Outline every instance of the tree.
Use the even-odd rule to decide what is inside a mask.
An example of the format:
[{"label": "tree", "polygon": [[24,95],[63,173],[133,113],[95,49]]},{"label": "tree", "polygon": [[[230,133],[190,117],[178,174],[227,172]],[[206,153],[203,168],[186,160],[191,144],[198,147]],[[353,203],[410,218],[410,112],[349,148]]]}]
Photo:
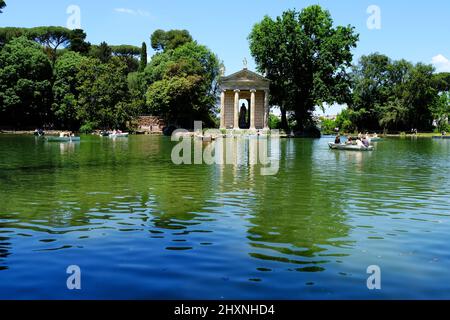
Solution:
[{"label": "tree", "polygon": [[147,58],[147,46],[145,42],[142,43],[141,51],[140,64],[139,71],[142,72],[144,71],[148,63]]},{"label": "tree", "polygon": [[[381,127],[379,121],[381,117],[381,112],[380,108],[387,105],[390,95],[391,88],[390,71],[392,67],[392,62],[389,57],[378,53],[375,53],[370,55],[361,57],[358,64],[353,67],[352,77],[353,89],[353,98],[349,105],[351,112],[353,113],[354,123],[357,128],[369,130],[377,130]],[[384,124],[388,123],[385,120]]]},{"label": "tree", "polygon": [[98,46],[92,46],[90,51],[90,55],[95,58],[99,59],[102,63],[106,63],[109,62],[112,56],[112,50],[110,46],[105,42],[103,42]]},{"label": "tree", "polygon": [[80,29],[76,29],[71,32],[69,40],[70,40],[69,50],[80,53],[81,54],[85,54],[89,53],[91,45],[90,43],[85,41],[87,36],[85,32]]},{"label": "tree", "polygon": [[0,52],[0,113],[2,122],[18,127],[29,125],[44,125],[50,116],[50,112],[49,107],[51,99],[51,88],[52,70],[50,62],[48,58],[42,50],[40,46],[24,37],[20,37],[11,40]]},{"label": "tree", "polygon": [[3,13],[2,8],[3,10],[6,6],[6,4],[4,0],[0,0],[0,13]]},{"label": "tree", "polygon": [[115,56],[108,63],[102,64],[99,60],[90,58],[82,61],[77,77],[80,85],[75,89],[79,92],[78,104],[79,106],[77,116],[85,128],[93,129],[96,128],[124,128],[126,124],[134,115],[134,110],[130,109],[127,79],[126,64]]},{"label": "tree", "polygon": [[174,30],[166,31],[159,29],[152,34],[151,39],[151,45],[154,50],[159,51],[172,50],[185,44],[193,41],[193,38],[187,30]]},{"label": "tree", "polygon": [[445,92],[450,91],[450,74],[449,72],[445,72],[443,73],[439,73],[434,75],[435,87],[439,92]]},{"label": "tree", "polygon": [[433,115],[435,122],[436,129],[440,132],[446,131],[446,132],[450,130],[449,122],[450,114],[450,92],[442,92],[431,107],[431,111]]},{"label": "tree", "polygon": [[137,47],[138,46],[126,45],[120,45],[116,46],[111,46],[111,48],[113,56],[120,57],[127,65],[127,71],[128,73],[137,71],[139,68],[140,63],[139,65],[138,57],[140,57],[141,53],[141,48]]},{"label": "tree", "polygon": [[87,63],[89,58],[85,57],[78,53],[70,51],[68,51],[61,56],[55,64],[54,73],[55,80],[53,87],[53,99],[52,110],[55,116],[57,126],[65,129],[76,130],[79,128],[80,122],[78,118],[78,106],[79,92],[78,88],[80,85],[78,74],[81,66]]},{"label": "tree", "polygon": [[434,70],[432,66],[419,63],[415,65],[405,60],[393,61],[386,56],[376,53],[361,58],[357,66],[353,67],[353,98],[349,106],[350,111],[353,116],[353,122],[358,130],[409,130],[413,128],[421,130],[430,130],[433,118],[430,109],[437,96],[436,83],[433,73]]},{"label": "tree", "polygon": [[194,42],[190,42],[173,50],[168,50],[155,56],[145,70],[145,79],[149,86],[146,94],[148,109],[150,113],[163,117],[167,122],[192,129],[194,120],[205,121],[209,125],[213,123],[212,117],[217,100],[217,81],[219,74],[219,62],[217,56],[207,48]]},{"label": "tree", "polygon": [[258,71],[265,72],[267,76],[272,82],[272,103],[280,105],[282,111],[291,110],[295,112],[298,128],[302,131],[312,118],[312,114],[316,106],[321,106],[325,103],[332,104],[349,102],[350,93],[350,79],[346,69],[351,66],[352,56],[351,49],[355,47],[359,37],[351,26],[344,26],[333,27],[333,21],[329,12],[317,5],[313,5],[298,12],[291,10],[285,12],[274,20],[267,16],[259,23],[255,25],[249,37],[251,52],[258,66]]},{"label": "tree", "polygon": [[68,47],[72,35],[72,31],[68,29],[63,27],[53,26],[47,26],[43,27],[39,27],[28,29],[28,36],[32,39],[40,44],[45,48],[50,59],[53,65],[56,61],[58,48],[63,47]]},{"label": "tree", "polygon": [[12,39],[17,38],[21,36],[27,36],[27,29],[25,28],[11,27],[3,27],[5,28],[0,28],[0,47],[11,41]]}]

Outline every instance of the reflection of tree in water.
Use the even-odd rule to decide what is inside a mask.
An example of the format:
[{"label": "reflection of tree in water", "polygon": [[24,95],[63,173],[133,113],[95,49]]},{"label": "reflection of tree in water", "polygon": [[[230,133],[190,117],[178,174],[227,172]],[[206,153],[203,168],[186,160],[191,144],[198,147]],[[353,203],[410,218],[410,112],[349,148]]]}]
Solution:
[{"label": "reflection of tree in water", "polygon": [[249,220],[254,226],[248,230],[250,245],[256,250],[249,255],[258,259],[282,262],[301,266],[298,271],[322,271],[329,258],[345,255],[342,249],[352,243],[342,239],[348,237],[350,228],[346,223],[347,218],[344,212],[345,203],[340,196],[346,186],[342,185],[327,185],[327,175],[320,160],[314,158],[314,149],[315,143],[308,140],[283,142],[279,176],[271,177],[256,177],[254,185],[256,199],[252,204],[255,215]]}]

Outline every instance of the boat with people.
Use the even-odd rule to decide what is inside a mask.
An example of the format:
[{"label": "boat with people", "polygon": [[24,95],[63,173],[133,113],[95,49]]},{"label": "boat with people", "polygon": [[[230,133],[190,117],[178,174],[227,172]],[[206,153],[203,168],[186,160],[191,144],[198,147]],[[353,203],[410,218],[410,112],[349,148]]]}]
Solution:
[{"label": "boat with people", "polygon": [[58,135],[60,136],[50,136],[46,138],[48,142],[77,142],[81,141],[81,138],[76,136],[71,132],[62,132]]},{"label": "boat with people", "polygon": [[123,132],[119,130],[116,130],[112,131],[101,131],[100,134],[101,137],[118,138],[125,138],[129,136],[129,133]]},{"label": "boat with people", "polygon": [[47,141],[50,142],[80,142],[81,140],[81,138],[80,137],[72,136],[68,137],[64,137],[50,136],[51,137],[47,137]]},{"label": "boat with people", "polygon": [[109,136],[109,138],[127,138],[129,135],[129,133],[125,133],[119,132],[121,133],[111,133]]},{"label": "boat with people", "polygon": [[374,149],[374,147],[373,146],[369,146],[369,147],[351,144],[338,144],[330,142],[328,145],[329,145],[330,149],[335,150],[357,151],[373,151]]}]

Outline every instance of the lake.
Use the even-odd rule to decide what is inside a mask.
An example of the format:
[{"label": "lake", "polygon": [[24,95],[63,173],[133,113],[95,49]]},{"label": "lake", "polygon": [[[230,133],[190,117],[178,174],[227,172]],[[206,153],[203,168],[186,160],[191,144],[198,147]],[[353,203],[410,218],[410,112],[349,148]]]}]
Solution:
[{"label": "lake", "polygon": [[[48,143],[36,137],[0,135],[0,299],[385,299],[450,299],[450,141],[425,139],[391,139],[378,143],[374,152],[330,151],[327,144],[332,138],[282,140],[274,153],[279,161],[279,173],[272,176],[260,175],[259,166],[241,162],[225,165],[174,165],[170,158],[175,143],[164,136],[138,136],[115,140],[85,135],[79,144]],[[66,269],[73,264],[81,268],[81,290],[68,290]],[[373,265],[380,266],[382,290],[369,290],[367,268]],[[235,148],[236,158],[249,156],[248,139]]]}]

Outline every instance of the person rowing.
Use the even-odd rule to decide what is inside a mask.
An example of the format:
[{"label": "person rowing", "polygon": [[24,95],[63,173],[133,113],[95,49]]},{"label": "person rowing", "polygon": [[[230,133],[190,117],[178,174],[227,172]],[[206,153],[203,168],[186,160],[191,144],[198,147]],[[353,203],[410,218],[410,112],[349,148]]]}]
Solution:
[{"label": "person rowing", "polygon": [[339,133],[336,137],[335,142],[335,144],[341,144],[341,141]]}]

